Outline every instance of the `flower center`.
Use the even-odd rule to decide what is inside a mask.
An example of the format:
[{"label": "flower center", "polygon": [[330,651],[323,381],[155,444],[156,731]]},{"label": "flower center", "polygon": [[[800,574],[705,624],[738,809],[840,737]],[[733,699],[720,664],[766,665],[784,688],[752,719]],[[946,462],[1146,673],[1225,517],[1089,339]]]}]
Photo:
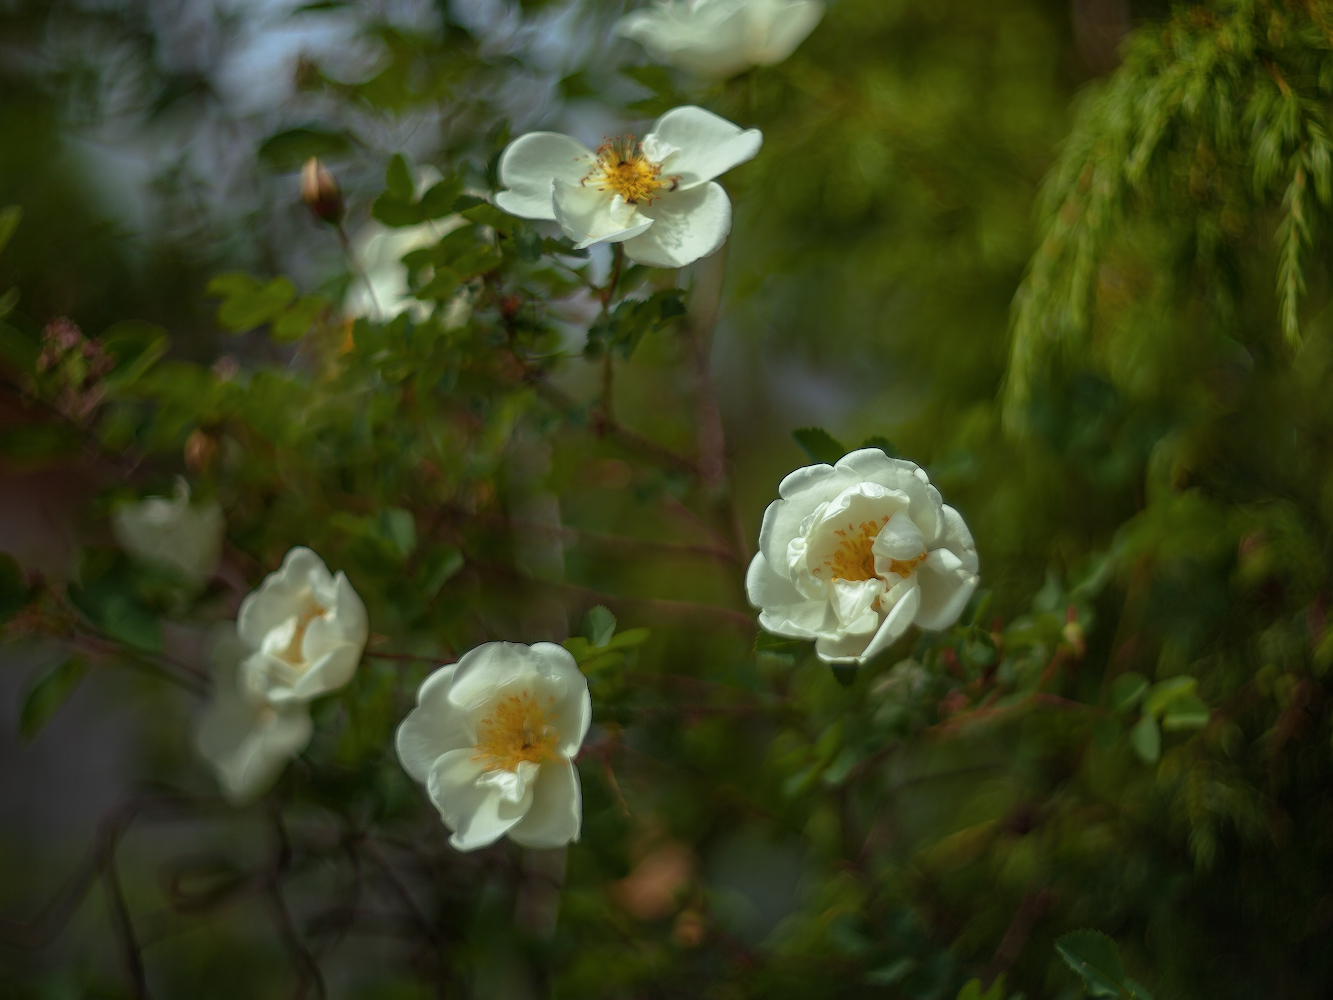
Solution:
[{"label": "flower center", "polygon": [[628,204],[649,204],[658,197],[658,193],[664,186],[674,191],[679,181],[678,177],[663,178],[661,164],[648,161],[641,144],[634,136],[624,136],[605,141],[597,150],[597,163],[581,182],[585,185],[591,183],[600,191],[611,191],[618,195]]},{"label": "flower center", "polygon": [[538,764],[555,761],[559,732],[552,723],[558,716],[548,708],[556,699],[550,695],[545,707],[526,690],[520,694],[509,694],[495,705],[488,716],[482,719],[479,728],[479,740],[473,760],[486,760],[486,771],[503,769],[515,772],[522,761]]},{"label": "flower center", "polygon": [[[850,522],[845,529],[833,529],[840,540],[837,547],[823,565],[831,571],[832,578],[856,583],[877,578],[873,546],[878,533],[889,520],[889,515],[884,515],[879,521],[871,520],[863,522],[858,526]],[[927,558],[927,552],[923,551],[917,556],[907,560],[890,560],[889,572],[905,579]]]},{"label": "flower center", "polygon": [[280,654],[281,659],[294,666],[302,666],[305,662],[305,655],[303,649],[304,636],[310,623],[316,618],[327,614],[328,609],[321,605],[311,597],[307,597],[304,608],[299,614],[296,627],[287,648]]}]

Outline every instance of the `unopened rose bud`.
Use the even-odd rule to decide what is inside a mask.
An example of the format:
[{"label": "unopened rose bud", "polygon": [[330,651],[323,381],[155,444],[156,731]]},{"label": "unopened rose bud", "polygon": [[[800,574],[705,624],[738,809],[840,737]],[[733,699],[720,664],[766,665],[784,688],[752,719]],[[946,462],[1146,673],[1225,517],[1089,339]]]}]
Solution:
[{"label": "unopened rose bud", "polygon": [[331,225],[338,225],[344,217],[345,205],[340,189],[334,177],[316,157],[311,157],[304,164],[301,174],[301,193],[302,199],[316,218]]},{"label": "unopened rose bud", "polygon": [[218,448],[217,443],[213,436],[197,428],[187,439],[184,449],[184,459],[186,467],[193,473],[197,475],[207,472],[215,462]]}]

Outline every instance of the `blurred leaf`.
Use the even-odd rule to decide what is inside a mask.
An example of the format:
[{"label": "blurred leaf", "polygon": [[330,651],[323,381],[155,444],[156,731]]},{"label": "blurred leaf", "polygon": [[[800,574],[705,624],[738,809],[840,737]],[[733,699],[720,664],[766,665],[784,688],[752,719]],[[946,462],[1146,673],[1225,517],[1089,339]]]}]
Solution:
[{"label": "blurred leaf", "polygon": [[393,197],[401,201],[410,201],[414,198],[415,188],[411,171],[403,154],[397,153],[391,157],[386,170],[385,180],[386,192]]},{"label": "blurred leaf", "polygon": [[415,293],[416,298],[424,300],[445,300],[451,297],[460,286],[463,280],[458,273],[447,267],[437,267],[428,283]]},{"label": "blurred leaf", "polygon": [[865,977],[866,982],[873,985],[890,986],[900,981],[915,969],[919,963],[911,957],[903,957],[887,965],[868,972]]},{"label": "blurred leaf", "polygon": [[272,170],[283,172],[297,171],[309,157],[329,159],[346,153],[351,149],[355,140],[346,130],[333,130],[310,126],[291,129],[272,135],[261,144],[257,153],[260,163]]},{"label": "blurred leaf", "polygon": [[0,295],[0,319],[2,319],[10,313],[19,302],[21,295],[20,289],[16,286],[9,288],[3,295]]},{"label": "blurred leaf", "polygon": [[332,306],[329,301],[321,296],[307,296],[301,298],[281,312],[272,322],[270,332],[273,339],[284,342],[296,341],[306,336],[320,315]]},{"label": "blurred leaf", "polygon": [[424,193],[420,201],[420,211],[423,219],[438,219],[454,212],[454,206],[465,185],[462,177],[452,177],[439,181]]},{"label": "blurred leaf", "polygon": [[564,241],[547,237],[542,239],[541,244],[542,250],[548,254],[568,256],[586,260],[590,255],[589,249],[574,249],[566,237],[562,238]]},{"label": "blurred leaf", "polygon": [[423,592],[428,599],[436,596],[445,583],[460,571],[464,564],[464,557],[458,549],[451,546],[444,546],[433,551],[424,564],[419,575]]},{"label": "blurred leaf", "polygon": [[513,232],[515,224],[514,218],[488,202],[483,201],[464,209],[458,213],[467,219],[488,226],[504,236]]},{"label": "blurred leaf", "polygon": [[879,435],[869,436],[861,445],[860,448],[877,448],[883,452],[889,457],[894,458],[898,458],[902,456],[894,444],[886,437]]},{"label": "blurred leaf", "polygon": [[849,687],[853,686],[857,678],[858,672],[858,667],[854,664],[844,664],[838,663],[830,665],[832,673],[836,681],[843,687]]},{"label": "blurred leaf", "polygon": [[207,284],[206,295],[223,300],[217,311],[217,321],[223,328],[236,333],[243,333],[276,319],[296,297],[296,288],[289,278],[278,276],[265,283],[247,274],[236,272],[215,277]]},{"label": "blurred leaf", "polygon": [[813,462],[833,465],[848,452],[846,448],[822,428],[811,427],[794,430],[792,435],[798,445],[803,449]]},{"label": "blurred leaf", "polygon": [[[0,356],[24,373],[33,373],[40,353],[40,347],[37,338],[8,324],[0,322]],[[5,296],[6,301],[16,292],[12,289]]]},{"label": "blurred leaf", "polygon": [[410,511],[398,508],[385,508],[379,514],[385,526],[386,533],[404,559],[416,549],[417,539],[414,516]]},{"label": "blurred leaf", "polygon": [[1137,755],[1146,763],[1151,764],[1156,763],[1160,756],[1160,732],[1156,721],[1153,716],[1145,713],[1130,732],[1130,743]]},{"label": "blurred leaf", "polygon": [[580,630],[593,647],[606,647],[611,640],[615,632],[617,621],[615,617],[606,607],[599,605],[589,610],[584,617]]},{"label": "blurred leaf", "polygon": [[28,602],[30,591],[23,569],[14,557],[7,553],[0,552],[0,624],[4,624],[12,620],[15,616]]},{"label": "blurred leaf", "polygon": [[1139,701],[1147,690],[1148,682],[1141,674],[1130,672],[1121,675],[1114,680],[1111,687],[1109,697],[1109,706],[1112,712],[1122,712],[1133,708]]},{"label": "blurred leaf", "polygon": [[1187,694],[1171,701],[1167,707],[1161,723],[1162,730],[1169,732],[1204,728],[1210,719],[1210,707],[1195,694]]},{"label": "blurred leaf", "polygon": [[958,1000],[1005,1000],[1006,995],[1004,989],[1004,974],[999,974],[988,989],[983,992],[981,980],[977,979],[970,980],[964,986],[958,995]]},{"label": "blurred leaf", "polygon": [[515,242],[515,249],[519,258],[525,262],[531,264],[537,263],[541,259],[543,239],[538,233],[531,231],[519,237]]},{"label": "blurred leaf", "polygon": [[1117,996],[1122,992],[1124,973],[1118,950],[1113,940],[1100,932],[1088,928],[1066,934],[1056,942],[1056,950],[1073,971],[1082,978],[1089,995],[1096,997],[1107,996]]},{"label": "blurred leaf", "polygon": [[19,733],[24,742],[31,743],[49,721],[71,696],[88,671],[88,661],[81,655],[74,655],[43,675],[28,691],[24,698],[20,712]]},{"label": "blurred leaf", "polygon": [[1170,678],[1154,685],[1147,697],[1144,707],[1144,712],[1154,716],[1161,716],[1170,704],[1177,699],[1193,694],[1197,686],[1197,680],[1191,676],[1179,676]]},{"label": "blurred leaf", "polygon": [[17,229],[23,214],[22,207],[17,205],[11,205],[0,209],[0,252],[6,247]]},{"label": "blurred leaf", "polygon": [[99,338],[103,346],[116,361],[116,365],[109,380],[118,385],[130,385],[150,369],[167,352],[170,342],[166,329],[149,323],[131,320],[116,323],[103,332]]},{"label": "blurred leaf", "polygon": [[47,422],[33,422],[8,426],[0,429],[0,455],[22,464],[43,462],[71,457],[82,452],[84,442],[77,429],[65,423]]},{"label": "blurred leaf", "polygon": [[668,323],[684,315],[686,311],[681,300],[684,289],[671,288],[657,291],[644,300],[625,300],[609,313],[602,316],[590,327],[584,350],[585,356],[598,357],[614,349],[625,359],[629,359],[647,334],[661,329]]}]

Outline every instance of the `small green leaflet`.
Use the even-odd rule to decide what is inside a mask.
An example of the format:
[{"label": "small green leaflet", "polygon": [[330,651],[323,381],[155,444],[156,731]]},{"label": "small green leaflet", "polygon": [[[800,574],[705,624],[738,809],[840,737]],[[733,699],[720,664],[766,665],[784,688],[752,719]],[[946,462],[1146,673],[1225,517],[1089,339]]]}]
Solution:
[{"label": "small green leaflet", "polygon": [[87,673],[88,663],[84,657],[75,654],[37,680],[26,694],[20,713],[19,732],[24,742],[31,742],[68,699]]},{"label": "small green leaflet", "polygon": [[796,442],[815,463],[834,464],[847,453],[847,449],[826,431],[817,427],[793,430],[792,435]]}]

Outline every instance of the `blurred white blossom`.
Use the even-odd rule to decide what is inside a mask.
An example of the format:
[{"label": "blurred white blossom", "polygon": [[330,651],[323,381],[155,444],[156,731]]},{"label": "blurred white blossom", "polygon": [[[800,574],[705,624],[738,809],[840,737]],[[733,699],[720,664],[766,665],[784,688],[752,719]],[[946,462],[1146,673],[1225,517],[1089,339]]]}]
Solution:
[{"label": "blurred white blossom", "polygon": [[173,498],[151,497],[116,508],[110,517],[114,537],[121,547],[141,560],[175,570],[191,587],[200,587],[211,577],[219,562],[224,528],[223,512],[215,500],[201,505],[191,505],[189,484],[178,477]]},{"label": "blurred white blossom", "polygon": [[464,852],[486,846],[506,835],[521,845],[536,848],[555,848],[579,839],[582,814],[581,788],[574,761],[591,722],[591,703],[587,683],[571,654],[558,644],[491,642],[467,652],[458,663],[439,669],[426,679],[418,693],[418,705],[399,727],[396,743],[400,762],[413,778],[423,784],[451,834],[451,845]]},{"label": "blurred white blossom", "polygon": [[661,268],[679,268],[719,250],[731,229],[731,204],[725,191],[713,178],[757,155],[763,140],[759,130],[746,130],[702,108],[687,106],[667,111],[641,141],[630,135],[609,140],[593,152],[571,137],[549,132],[528,133],[509,143],[498,166],[500,179],[507,189],[496,195],[496,204],[508,213],[525,218],[555,220],[579,250],[600,243],[623,243],[626,255],[638,263]]},{"label": "blurred white blossom", "polygon": [[706,78],[722,80],[754,66],[773,65],[787,59],[816,26],[823,15],[824,5],[816,0],[665,0],[624,15],[616,25],[616,32],[641,44],[654,58]]},{"label": "blurred white blossom", "polygon": [[[360,270],[347,292],[343,312],[350,317],[364,317],[377,322],[386,322],[405,312],[417,323],[424,322],[432,312],[433,304],[413,297],[408,271],[401,258],[412,251],[434,245],[448,233],[468,223],[460,216],[450,216],[412,226],[392,228],[372,220],[358,231],[352,242],[352,252]],[[448,330],[466,325],[471,311],[466,289],[462,289],[447,303],[443,316],[444,325]]]},{"label": "blurred white blossom", "polygon": [[267,790],[278,777],[289,759],[299,753],[308,745],[313,729],[308,706],[304,701],[275,705],[242,689],[239,682],[239,667],[251,651],[239,638],[233,622],[218,625],[210,639],[210,660],[215,686],[215,697],[204,713],[197,740],[199,751],[213,766],[224,794],[233,802],[243,802]]},{"label": "blurred white blossom", "polygon": [[759,550],[746,575],[749,601],[761,609],[760,625],[773,635],[815,640],[817,654],[827,662],[861,663],[887,648],[913,624],[926,629],[944,629],[956,622],[978,582],[978,559],[971,534],[958,511],[944,504],[924,471],[910,461],[890,458],[877,448],[854,451],[831,466],[822,464],[795,470],[779,484],[780,497],[764,513]]},{"label": "blurred white blossom", "polygon": [[280,773],[285,761],[306,747],[312,731],[307,704],[309,700],[347,684],[356,670],[368,636],[366,608],[342,572],[333,577],[321,559],[310,549],[299,547],[290,550],[282,566],[242,602],[237,623],[221,626],[214,638],[211,659],[216,687],[215,698],[205,714],[199,736],[199,750],[212,763],[227,796],[241,801],[264,791]]}]

